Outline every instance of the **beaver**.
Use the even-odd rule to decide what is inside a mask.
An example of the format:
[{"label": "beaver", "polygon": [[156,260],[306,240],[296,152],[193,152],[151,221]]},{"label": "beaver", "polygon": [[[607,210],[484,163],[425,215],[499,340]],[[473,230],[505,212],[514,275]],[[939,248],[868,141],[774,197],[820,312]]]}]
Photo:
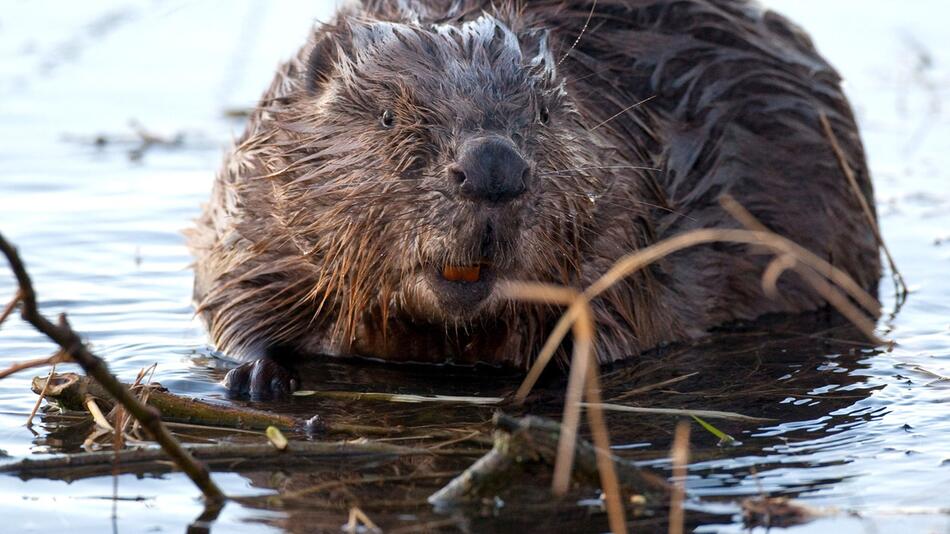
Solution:
[{"label": "beaver", "polygon": [[[224,380],[231,392],[259,397],[286,393],[298,385],[294,362],[309,356],[352,356],[395,362],[478,364],[523,367],[530,364],[560,313],[555,307],[510,302],[499,296],[498,280],[525,280],[583,288],[626,254],[690,229],[738,226],[717,201],[729,193],[774,232],[795,240],[875,292],[880,274],[878,243],[822,129],[820,115],[827,116],[867,201],[875,204],[859,131],[837,75],[802,30],[781,16],[748,0],[554,0],[490,2],[486,0],[368,0],[342,9],[330,22],[318,24],[296,56],[282,64],[216,178],[211,198],[187,240],[196,259],[194,298],[217,349],[246,361]],[[779,297],[764,295],[759,278],[770,257],[740,245],[714,244],[679,252],[621,282],[592,302],[598,326],[597,355],[602,363],[622,360],[663,344],[693,339],[720,325],[776,313],[802,313],[827,306],[795,273],[781,277]]]}]

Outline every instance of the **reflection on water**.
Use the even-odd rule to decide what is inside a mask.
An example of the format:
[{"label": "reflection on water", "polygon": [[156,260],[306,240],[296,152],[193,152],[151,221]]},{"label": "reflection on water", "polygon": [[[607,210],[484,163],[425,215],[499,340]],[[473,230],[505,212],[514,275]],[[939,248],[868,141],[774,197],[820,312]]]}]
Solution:
[{"label": "reflection on water", "polygon": [[[950,86],[950,39],[943,25],[944,2],[920,0],[914,10],[887,1],[770,1],[802,23],[847,78],[874,171],[883,231],[914,292],[899,313],[882,318],[879,330],[899,343],[890,353],[868,349],[851,327],[823,315],[732,330],[694,347],[665,349],[633,363],[604,371],[605,398],[630,405],[734,411],[775,421],[761,424],[713,421],[742,444],[720,448],[715,437],[694,426],[688,486],[693,500],[688,520],[701,531],[741,531],[736,498],[763,494],[797,497],[809,505],[861,512],[867,520],[840,515],[793,529],[799,532],[950,531],[945,493],[950,484],[950,279],[950,183],[944,154],[950,153],[950,129],[942,103]],[[225,400],[218,382],[226,368],[213,354],[199,325],[191,318],[189,258],[180,235],[206,197],[223,148],[242,123],[227,112],[251,105],[277,62],[300,42],[311,17],[328,13],[310,2],[106,0],[82,7],[53,2],[9,2],[0,13],[0,227],[22,250],[48,313],[64,311],[124,380],[157,361],[156,379],[177,393]],[[264,498],[226,506],[215,527],[227,532],[339,530],[350,502],[360,504],[379,524],[482,531],[604,531],[605,518],[586,492],[553,505],[544,490],[546,471],[538,470],[499,494],[499,500],[471,509],[436,514],[423,500],[471,458],[439,456],[313,464],[292,471],[220,473],[215,478],[229,494],[249,496],[322,485],[323,489],[278,511]],[[120,531],[181,530],[202,512],[195,491],[181,475],[119,476],[119,501],[112,501],[113,481],[107,477],[75,481],[0,479],[0,509],[28,532],[64,525],[81,532]],[[502,372],[313,362],[304,372],[305,386],[336,390],[498,396],[511,392],[520,377]],[[492,408],[299,398],[272,407],[302,416],[384,427],[395,436],[418,438],[449,428],[461,437],[489,427]],[[79,450],[89,429],[69,418],[44,418],[31,430],[22,425],[34,401],[27,373],[0,381],[0,448],[14,457]],[[608,418],[617,454],[666,474],[674,417],[611,413]],[[0,365],[49,354],[53,347],[13,318],[0,331]],[[534,394],[526,410],[557,418],[563,384],[552,374]],[[412,482],[342,485],[341,479],[414,473]],[[665,530],[661,517],[637,519],[640,530]],[[12,279],[0,272],[0,300],[12,294]],[[885,282],[881,293],[889,310],[894,305]]]}]

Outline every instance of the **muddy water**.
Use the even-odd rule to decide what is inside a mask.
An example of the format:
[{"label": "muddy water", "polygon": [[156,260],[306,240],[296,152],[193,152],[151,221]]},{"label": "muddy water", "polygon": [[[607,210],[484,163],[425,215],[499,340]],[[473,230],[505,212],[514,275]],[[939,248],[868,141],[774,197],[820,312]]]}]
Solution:
[{"label": "muddy water", "polygon": [[[764,424],[715,423],[742,443],[721,449],[712,435],[693,427],[689,525],[701,532],[742,532],[737,499],[762,494],[794,497],[809,505],[840,512],[790,531],[799,532],[950,532],[950,283],[950,170],[950,116],[944,102],[950,88],[950,37],[942,22],[950,12],[943,1],[918,0],[910,6],[885,0],[770,1],[804,26],[844,76],[861,124],[875,178],[883,232],[914,293],[899,310],[885,278],[881,294],[889,313],[878,324],[879,332],[899,344],[887,353],[863,346],[856,331],[825,316],[731,332],[694,347],[653,355],[634,365],[605,372],[606,399],[680,377],[678,382],[617,400],[631,405],[729,410],[775,420]],[[189,259],[180,234],[205,198],[222,149],[242,125],[225,112],[251,106],[277,61],[295,49],[313,18],[326,15],[332,7],[315,2],[102,0],[94,5],[57,2],[5,2],[0,22],[0,231],[19,245],[33,275],[46,313],[65,312],[122,379],[130,380],[143,367],[159,362],[155,378],[176,393],[225,400],[218,382],[224,371],[191,313]],[[434,458],[339,460],[295,470],[220,472],[214,478],[229,494],[255,496],[363,475],[415,474],[412,482],[327,486],[304,501],[280,506],[264,498],[228,504],[213,526],[219,532],[337,531],[353,502],[387,528],[499,531],[603,531],[607,526],[593,495],[580,491],[554,504],[543,490],[546,473],[533,473],[494,500],[468,510],[432,510],[423,499],[472,458],[447,456]],[[142,474],[65,481],[0,477],[0,507],[7,531],[28,532],[67,528],[77,532],[181,531],[203,511],[196,491],[181,475]],[[439,442],[433,429],[457,429],[459,438],[486,427],[493,409],[485,407],[322,400],[307,397],[271,408],[330,421],[372,425],[428,445]],[[516,387],[519,377],[498,373],[316,363],[305,371],[308,386],[334,390],[502,396]],[[33,403],[28,372],[0,381],[0,448],[14,459],[79,450],[89,428],[49,416],[28,430],[23,424]],[[668,475],[666,455],[675,421],[672,417],[612,414],[609,421],[617,453]],[[0,329],[0,365],[49,354],[53,347],[15,318]],[[562,383],[550,377],[528,408],[533,413],[557,416]],[[666,530],[661,516],[637,519],[641,531]],[[165,142],[143,147],[136,128],[143,128]],[[0,295],[13,295],[12,279],[0,273]],[[198,442],[207,437],[183,431],[183,438]]]}]

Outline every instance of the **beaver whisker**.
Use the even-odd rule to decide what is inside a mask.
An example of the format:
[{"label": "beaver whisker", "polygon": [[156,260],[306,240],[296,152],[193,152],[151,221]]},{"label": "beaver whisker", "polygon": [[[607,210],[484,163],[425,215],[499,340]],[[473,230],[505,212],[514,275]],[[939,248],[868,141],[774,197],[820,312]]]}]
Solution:
[{"label": "beaver whisker", "polygon": [[604,120],[597,124],[593,127],[588,129],[588,132],[592,132],[616,119],[630,111],[656,98],[656,94],[648,97],[626,107]]},{"label": "beaver whisker", "polygon": [[586,33],[596,8],[597,0],[593,0],[590,11],[579,32],[576,38],[566,52],[564,53],[555,66],[557,69],[564,61],[572,51],[576,49],[582,38]]}]

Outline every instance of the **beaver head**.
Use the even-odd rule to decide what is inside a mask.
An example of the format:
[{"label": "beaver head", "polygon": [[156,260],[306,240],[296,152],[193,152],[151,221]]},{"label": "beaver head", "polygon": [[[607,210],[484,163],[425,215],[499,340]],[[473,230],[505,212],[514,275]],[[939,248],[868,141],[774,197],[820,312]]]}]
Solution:
[{"label": "beaver head", "polygon": [[505,309],[496,287],[500,279],[567,281],[576,280],[583,237],[594,216],[595,201],[607,186],[601,173],[591,172],[598,162],[597,150],[558,73],[544,30],[514,29],[490,15],[460,24],[399,23],[345,18],[317,33],[318,39],[302,52],[301,72],[292,72],[285,95],[262,116],[257,135],[266,137],[268,177],[274,200],[273,211],[295,253],[306,258],[318,273],[310,295],[320,306],[332,302],[340,325],[353,325],[364,311],[375,308],[426,323],[463,326]]}]

